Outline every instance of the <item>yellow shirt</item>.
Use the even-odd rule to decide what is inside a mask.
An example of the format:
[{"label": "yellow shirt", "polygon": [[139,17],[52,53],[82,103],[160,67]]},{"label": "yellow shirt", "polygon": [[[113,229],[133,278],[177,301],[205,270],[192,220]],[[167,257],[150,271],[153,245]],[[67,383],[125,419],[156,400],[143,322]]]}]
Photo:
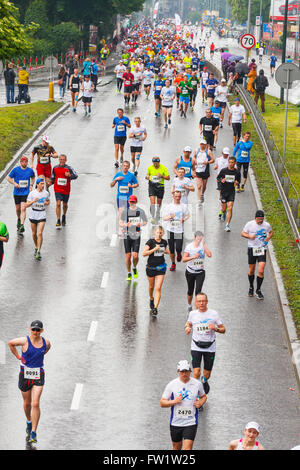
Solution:
[{"label": "yellow shirt", "polygon": [[185,57],[183,60],[186,69],[191,68],[192,60],[192,58],[190,57]]},{"label": "yellow shirt", "polygon": [[158,172],[159,173],[164,176],[169,176],[169,174],[168,169],[164,166],[160,164],[159,168],[155,168],[152,164],[149,168],[148,166],[147,175],[151,176],[150,177],[150,181],[154,182],[152,183],[157,183],[161,185],[162,186],[164,186],[164,179],[162,178],[157,177]]},{"label": "yellow shirt", "polygon": [[29,73],[25,70],[20,70],[19,73],[19,84],[28,84],[29,80]]}]

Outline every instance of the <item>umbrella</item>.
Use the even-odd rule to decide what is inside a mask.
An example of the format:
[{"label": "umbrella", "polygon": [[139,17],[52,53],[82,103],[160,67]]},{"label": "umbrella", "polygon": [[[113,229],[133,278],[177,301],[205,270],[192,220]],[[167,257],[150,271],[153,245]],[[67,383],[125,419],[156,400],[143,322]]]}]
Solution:
[{"label": "umbrella", "polygon": [[247,64],[246,63],[238,62],[240,63],[236,64],[235,69],[236,72],[242,74],[248,74],[249,72],[249,68]]},{"label": "umbrella", "polygon": [[244,59],[244,57],[242,56],[233,56],[235,55],[231,56],[228,60],[230,62],[235,61],[237,62]]},{"label": "umbrella", "polygon": [[221,58],[224,60],[228,60],[227,59],[232,56],[232,54],[228,52],[224,52],[221,54]]}]

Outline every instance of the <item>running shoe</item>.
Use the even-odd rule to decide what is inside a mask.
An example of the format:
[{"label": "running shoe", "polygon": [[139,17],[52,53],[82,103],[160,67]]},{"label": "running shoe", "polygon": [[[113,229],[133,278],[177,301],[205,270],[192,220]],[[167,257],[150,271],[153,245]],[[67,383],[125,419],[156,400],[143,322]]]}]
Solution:
[{"label": "running shoe", "polygon": [[240,185],[236,186],[236,192],[239,193],[240,191],[240,186],[238,186]]},{"label": "running shoe", "polygon": [[37,251],[38,251],[36,247],[34,253],[34,257],[36,257]]},{"label": "running shoe", "polygon": [[157,113],[157,117],[160,117],[160,113]]},{"label": "running shoe", "polygon": [[169,118],[168,120],[168,124],[171,125],[171,119]]},{"label": "running shoe", "polygon": [[221,128],[223,128],[223,124],[221,122],[220,127]]},{"label": "running shoe", "polygon": [[158,113],[156,112],[155,111],[155,116],[158,117]]},{"label": "running shoe", "polygon": [[250,287],[248,292],[248,296],[251,297],[255,296],[254,295],[254,288],[252,287]]},{"label": "running shoe", "polygon": [[21,224],[19,228],[19,233],[24,233],[25,231],[24,225]]},{"label": "running shoe", "polygon": [[76,108],[73,108],[73,112],[76,112]]},{"label": "running shoe", "polygon": [[157,316],[158,312],[157,308],[153,308],[151,312],[153,316]]},{"label": "running shoe", "polygon": [[226,223],[224,231],[225,229],[226,232],[230,232],[231,231],[230,226],[228,223]]},{"label": "running shoe", "polygon": [[37,443],[37,439],[36,432],[33,432],[32,430],[29,441],[31,443]]},{"label": "running shoe", "polygon": [[62,226],[65,226],[66,224],[66,217],[64,214],[62,217]]},{"label": "running shoe", "polygon": [[180,117],[183,117],[184,113],[185,112],[181,111]]},{"label": "running shoe", "polygon": [[186,113],[184,113],[184,118],[187,118]]},{"label": "running shoe", "polygon": [[177,262],[181,262],[182,258],[182,256],[181,252],[178,252],[177,255]]},{"label": "running shoe", "polygon": [[154,308],[154,299],[150,299],[150,309],[153,310]]},{"label": "running shoe", "polygon": [[206,395],[208,394],[210,390],[210,386],[208,382],[209,381],[207,381],[203,383],[203,388]]},{"label": "running shoe", "polygon": [[256,296],[258,300],[264,300],[264,297],[261,291],[259,290],[257,290],[255,294],[255,296]]},{"label": "running shoe", "polygon": [[61,223],[59,219],[58,218],[56,225],[57,228],[60,228],[61,227]]},{"label": "running shoe", "polygon": [[168,124],[166,123],[164,126],[165,130],[166,129],[168,128]]},{"label": "running shoe", "polygon": [[116,168],[119,168],[119,163],[116,161],[114,165]]},{"label": "running shoe", "polygon": [[138,171],[136,169],[134,172],[134,176],[138,176]]},{"label": "running shoe", "polygon": [[41,260],[42,258],[40,253],[37,249],[35,256],[35,257],[37,260]]},{"label": "running shoe", "polygon": [[245,188],[243,184],[240,186],[240,192],[244,192],[245,190]]},{"label": "running shoe", "polygon": [[226,211],[222,213],[222,219],[225,223],[226,218]]},{"label": "running shoe", "polygon": [[204,201],[204,195],[201,195],[200,200],[201,203],[205,202]]},{"label": "running shoe", "polygon": [[32,423],[28,423],[27,421],[26,426],[26,434],[28,439],[29,439],[32,431]]},{"label": "running shoe", "polygon": [[132,279],[132,275],[133,274],[129,273],[127,275],[126,281],[131,281]]},{"label": "running shoe", "polygon": [[223,213],[221,210],[220,213],[218,215],[219,220],[223,219],[222,218]]},{"label": "running shoe", "polygon": [[193,309],[192,305],[188,305],[188,315]]},{"label": "running shoe", "polygon": [[137,268],[133,268],[133,276],[136,280],[138,277],[138,273]]},{"label": "running shoe", "polygon": [[86,110],[84,116],[87,116],[88,114]]},{"label": "running shoe", "polygon": [[176,264],[174,263],[173,262],[170,268],[170,271],[175,271],[176,269]]},{"label": "running shoe", "polygon": [[17,229],[19,229],[21,225],[21,223],[20,219],[18,219],[17,224]]}]

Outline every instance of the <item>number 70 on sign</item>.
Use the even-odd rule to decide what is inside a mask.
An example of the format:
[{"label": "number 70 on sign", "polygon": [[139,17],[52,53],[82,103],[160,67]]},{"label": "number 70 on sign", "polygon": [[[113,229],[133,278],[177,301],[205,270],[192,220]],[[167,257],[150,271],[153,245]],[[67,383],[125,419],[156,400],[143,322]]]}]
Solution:
[{"label": "number 70 on sign", "polygon": [[241,42],[242,47],[246,49],[252,49],[255,45],[256,41],[254,36],[252,34],[248,33],[242,36],[240,40]]}]

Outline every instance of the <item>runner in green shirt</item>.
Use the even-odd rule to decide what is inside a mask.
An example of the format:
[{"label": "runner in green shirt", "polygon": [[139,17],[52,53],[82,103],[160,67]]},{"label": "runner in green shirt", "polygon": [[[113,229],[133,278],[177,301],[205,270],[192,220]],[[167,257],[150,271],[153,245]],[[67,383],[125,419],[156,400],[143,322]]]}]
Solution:
[{"label": "runner in green shirt", "polygon": [[[183,81],[181,81],[178,85],[181,91],[180,92],[180,96],[179,100],[180,104],[181,118],[183,115],[186,119],[186,114],[189,102],[190,102],[190,95],[193,90],[193,88],[188,80],[187,76],[185,74]],[[184,105],[184,109],[183,111],[183,107]]]},{"label": "runner in green shirt", "polygon": [[190,105],[193,111],[194,109],[197,93],[200,86],[200,80],[197,76],[197,72],[195,71],[192,72],[192,76],[188,81],[188,82],[192,88],[193,89],[190,94]]}]

